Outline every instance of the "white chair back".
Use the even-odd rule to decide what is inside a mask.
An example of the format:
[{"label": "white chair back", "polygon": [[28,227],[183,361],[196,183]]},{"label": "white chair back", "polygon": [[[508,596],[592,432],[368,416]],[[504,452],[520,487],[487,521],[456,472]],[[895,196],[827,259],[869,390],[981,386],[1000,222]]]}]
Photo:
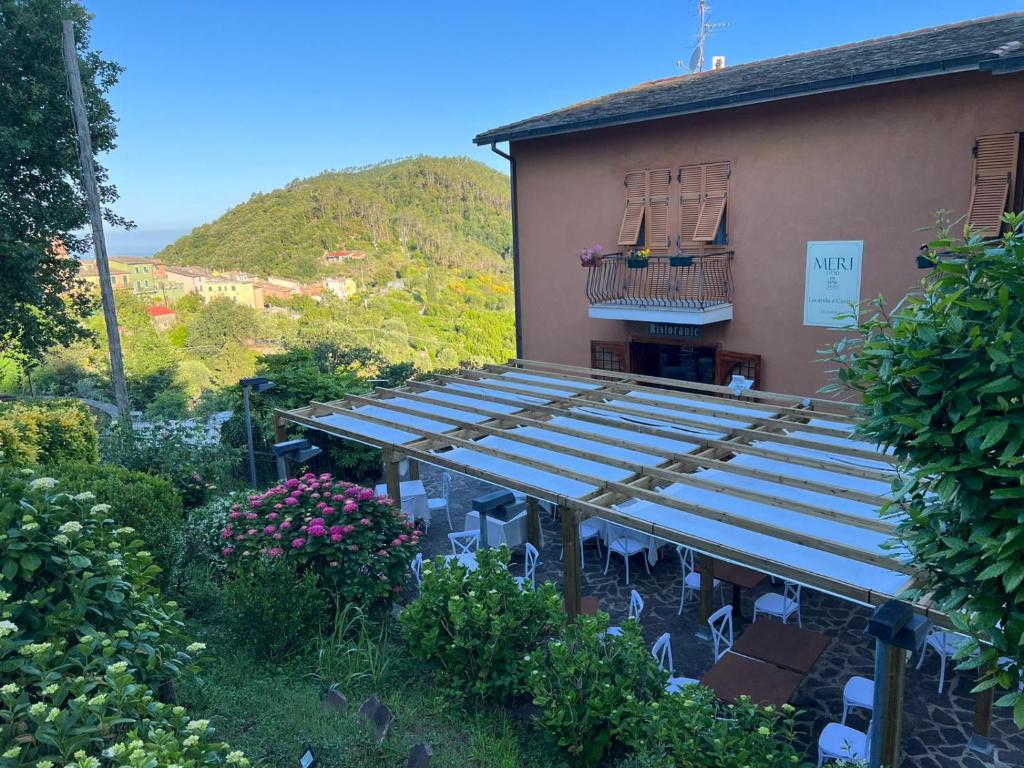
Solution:
[{"label": "white chair back", "polygon": [[450,473],[446,472],[442,474],[442,496],[447,504],[449,499],[451,483],[452,483],[452,477]]},{"label": "white chair back", "polygon": [[707,619],[712,634],[715,662],[719,661],[731,648],[733,644],[733,630],[732,605],[726,605],[716,611]]},{"label": "white chair back", "polygon": [[800,605],[801,585],[792,581],[786,580],[784,583],[784,611],[789,612],[797,609]]},{"label": "white chair back", "polygon": [[417,553],[411,563],[410,567],[418,587],[422,582],[422,570],[424,558],[422,553]]},{"label": "white chair back", "polygon": [[639,622],[641,616],[644,609],[644,602],[640,594],[635,590],[631,590],[630,602],[628,612],[628,617]]},{"label": "white chair back", "polygon": [[525,567],[524,574],[525,578],[531,585],[535,585],[536,577],[536,566],[539,556],[539,552],[533,544],[528,542],[525,546]]},{"label": "white chair back", "polygon": [[694,554],[692,550],[679,544],[677,550],[680,562],[683,579],[686,580],[689,575],[695,572]]},{"label": "white chair back", "polygon": [[669,673],[670,677],[673,673],[674,667],[672,654],[670,634],[666,632],[659,637],[652,648],[652,654],[658,663],[660,669]]},{"label": "white chair back", "polygon": [[452,549],[454,555],[466,554],[471,553],[479,547],[479,537],[480,533],[478,529],[472,529],[463,531],[453,532],[449,533],[448,536]]}]

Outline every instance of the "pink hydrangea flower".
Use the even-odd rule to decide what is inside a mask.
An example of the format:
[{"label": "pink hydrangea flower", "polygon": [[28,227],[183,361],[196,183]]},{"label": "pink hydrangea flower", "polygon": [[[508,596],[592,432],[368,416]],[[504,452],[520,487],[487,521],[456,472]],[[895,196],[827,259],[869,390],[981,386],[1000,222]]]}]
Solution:
[{"label": "pink hydrangea flower", "polygon": [[323,514],[328,515],[332,514],[335,512],[335,508],[330,506],[325,506],[322,510]]},{"label": "pink hydrangea flower", "polygon": [[321,537],[327,535],[327,530],[324,526],[320,525],[313,525],[309,527],[309,535],[315,537]]},{"label": "pink hydrangea flower", "polygon": [[275,512],[272,512],[267,515],[268,520],[276,520],[280,517],[279,513]]},{"label": "pink hydrangea flower", "polygon": [[351,500],[347,500],[343,506],[343,511],[350,514],[356,512],[358,509],[358,504]]},{"label": "pink hydrangea flower", "polygon": [[233,531],[229,527],[221,531],[221,538],[228,539],[232,537]]},{"label": "pink hydrangea flower", "polygon": [[283,507],[284,506],[280,503],[276,503],[275,505],[274,503],[273,509],[278,510],[282,509]]},{"label": "pink hydrangea flower", "polygon": [[222,554],[226,557],[230,557],[235,551],[233,547],[227,546],[222,549]]},{"label": "pink hydrangea flower", "polygon": [[282,538],[282,534],[280,533],[274,533],[273,535],[273,539],[278,540],[280,540]]},{"label": "pink hydrangea flower", "polygon": [[270,557],[278,557],[284,553],[283,549],[279,547],[273,547],[267,550],[267,555]]},{"label": "pink hydrangea flower", "polygon": [[245,514],[246,519],[253,520],[258,518],[258,514],[251,512],[249,512]]},{"label": "pink hydrangea flower", "polygon": [[297,499],[292,496],[288,496],[284,501],[285,504],[289,506],[294,506],[298,504]]},{"label": "pink hydrangea flower", "polygon": [[256,535],[257,531],[255,528],[251,528],[247,530],[247,535],[252,536]]},{"label": "pink hydrangea flower", "polygon": [[261,502],[258,498],[256,499],[251,499],[250,502],[250,508],[254,509],[259,507],[261,503]]},{"label": "pink hydrangea flower", "polygon": [[330,527],[330,532],[332,535],[339,534],[344,534],[344,528],[339,525],[335,525]]},{"label": "pink hydrangea flower", "polygon": [[276,531],[276,527],[273,525],[266,525],[263,530],[265,534],[272,534]]},{"label": "pink hydrangea flower", "polygon": [[360,546],[358,544],[354,544],[349,546],[349,549],[354,552],[358,552],[360,550]]},{"label": "pink hydrangea flower", "polygon": [[305,545],[306,541],[304,538],[298,537],[293,540],[291,544],[292,548],[298,549]]},{"label": "pink hydrangea flower", "polygon": [[282,530],[287,530],[291,528],[292,524],[289,520],[285,520],[278,526]]},{"label": "pink hydrangea flower", "polygon": [[229,515],[229,519],[235,520],[239,519],[242,515],[242,513],[238,511],[232,511]]},{"label": "pink hydrangea flower", "polygon": [[293,479],[289,479],[285,482],[285,486],[290,489],[298,487],[299,483],[298,479],[291,478]]},{"label": "pink hydrangea flower", "polygon": [[341,533],[332,533],[330,536],[330,541],[333,543],[340,543],[344,538]]}]

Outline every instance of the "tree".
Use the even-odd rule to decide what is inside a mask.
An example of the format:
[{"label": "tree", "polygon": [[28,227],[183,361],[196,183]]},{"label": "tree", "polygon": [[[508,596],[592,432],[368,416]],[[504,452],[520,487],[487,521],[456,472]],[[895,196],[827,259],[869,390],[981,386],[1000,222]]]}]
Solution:
[{"label": "tree", "polygon": [[[50,346],[67,344],[88,336],[80,321],[95,309],[95,299],[78,278],[79,256],[89,250],[90,238],[75,234],[89,223],[80,178],[77,144],[61,50],[61,23],[66,17],[74,22],[94,153],[98,155],[115,147],[116,121],[106,95],[123,69],[89,49],[90,16],[80,4],[67,0],[0,0],[0,350],[25,362],[37,361]],[[102,165],[95,165],[106,218],[119,226],[131,225],[108,209],[118,195]]]},{"label": "tree", "polygon": [[954,619],[959,629],[984,642],[977,657],[966,651],[962,667],[986,670],[977,690],[1000,686],[1008,690],[996,703],[1013,707],[1016,722],[1024,727],[1024,692],[1018,691],[1024,662],[1024,402],[1024,214],[1008,217],[1010,232],[999,242],[984,242],[975,236],[960,244],[945,237],[929,245],[937,266],[922,283],[921,294],[909,297],[900,309],[890,313],[879,299],[874,314],[861,322],[857,337],[833,345],[832,358],[839,364],[837,387],[846,386],[861,394],[868,414],[862,432],[894,450],[906,469],[892,509],[902,514],[896,533],[926,577],[921,592],[934,591],[935,602]]}]

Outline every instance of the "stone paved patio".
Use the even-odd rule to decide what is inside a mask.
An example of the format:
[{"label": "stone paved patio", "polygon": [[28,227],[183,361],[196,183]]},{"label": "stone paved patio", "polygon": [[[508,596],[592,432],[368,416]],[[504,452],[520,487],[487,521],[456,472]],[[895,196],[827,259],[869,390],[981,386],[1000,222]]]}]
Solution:
[{"label": "stone paved patio", "polygon": [[[995,753],[983,758],[965,749],[972,730],[974,699],[969,693],[973,681],[949,667],[944,693],[938,694],[938,657],[930,652],[920,672],[909,667],[907,678],[903,768],[946,768],[961,767],[1024,768],[1024,732],[1017,730],[1007,712],[997,709],[992,732]],[[614,557],[607,576],[602,575],[603,568],[593,544],[586,545],[582,594],[599,596],[601,608],[617,621],[625,617],[630,589],[635,587],[644,598],[643,633],[651,644],[662,632],[671,632],[676,674],[699,678],[712,664],[711,643],[697,638],[697,603],[688,603],[681,617],[677,613],[681,584],[680,565],[675,557],[661,559],[648,576],[638,557],[633,562],[630,587],[625,585],[621,558]],[[826,723],[839,720],[842,713],[842,686],[851,675],[873,676],[873,642],[863,634],[870,610],[818,592],[804,590],[802,601],[803,626],[829,634],[834,639],[798,690],[792,703],[803,711],[801,722],[808,760],[817,761],[816,737]],[[545,540],[537,577],[561,585],[560,525],[542,513]],[[454,527],[460,531],[472,498],[495,487],[455,473],[450,496]],[[436,519],[423,543],[426,556],[449,553],[447,520]],[[440,470],[424,466],[421,475],[430,496],[441,496]],[[862,712],[854,711],[847,724],[864,729],[868,726]],[[749,619],[755,594],[744,594],[743,613]],[[517,574],[522,567],[522,550],[512,553]],[[773,589],[768,581],[759,591]]]}]

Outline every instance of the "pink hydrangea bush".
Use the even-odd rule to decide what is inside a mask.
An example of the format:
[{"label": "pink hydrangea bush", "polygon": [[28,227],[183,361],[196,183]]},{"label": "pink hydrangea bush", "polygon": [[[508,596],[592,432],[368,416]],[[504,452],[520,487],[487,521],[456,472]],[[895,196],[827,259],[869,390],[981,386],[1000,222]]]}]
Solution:
[{"label": "pink hydrangea bush", "polygon": [[221,532],[222,552],[229,563],[239,563],[253,557],[290,558],[301,568],[313,569],[320,577],[322,584],[345,601],[366,605],[391,598],[403,587],[408,567],[418,548],[421,534],[389,498],[376,496],[373,490],[335,479],[329,474],[308,474],[285,481],[232,506],[227,524]]}]

